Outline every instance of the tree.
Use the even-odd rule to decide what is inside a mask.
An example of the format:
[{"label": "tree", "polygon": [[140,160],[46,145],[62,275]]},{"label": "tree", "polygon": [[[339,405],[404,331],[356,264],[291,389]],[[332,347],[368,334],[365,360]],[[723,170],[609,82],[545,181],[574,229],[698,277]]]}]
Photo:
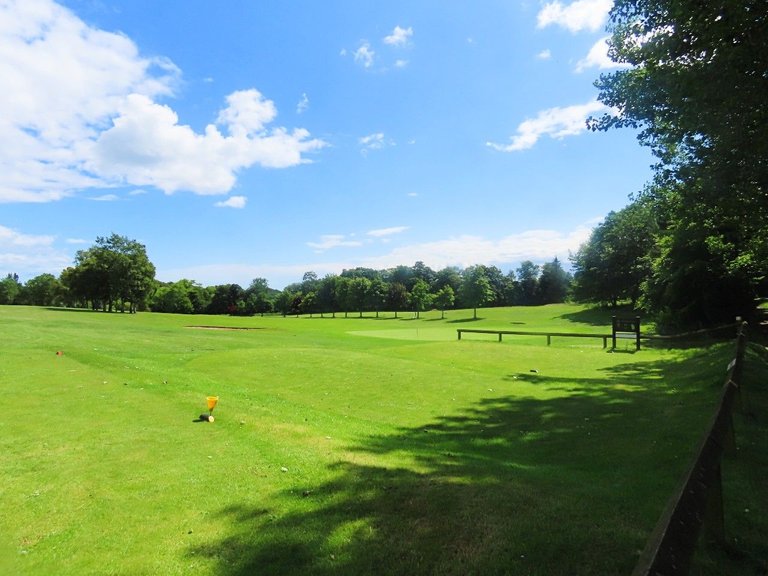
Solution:
[{"label": "tree", "polygon": [[514,271],[510,270],[504,278],[503,287],[503,299],[504,305],[509,306],[517,304],[517,299],[519,291],[519,286]]},{"label": "tree", "polygon": [[351,279],[349,283],[349,298],[351,307],[359,312],[359,317],[363,317],[363,312],[367,304],[369,297],[369,293],[371,286],[371,280],[363,276],[362,276]]},{"label": "tree", "polygon": [[432,296],[429,290],[429,285],[424,279],[417,279],[410,293],[409,301],[413,309],[416,313],[417,320],[420,316],[420,312],[424,311],[430,307],[432,300]]},{"label": "tree", "polygon": [[516,272],[518,289],[518,304],[527,306],[538,304],[538,286],[540,271],[540,267],[529,260],[522,262]]},{"label": "tree", "polygon": [[97,303],[110,312],[118,304],[122,312],[129,302],[129,312],[134,313],[146,304],[147,298],[154,287],[155,267],[148,259],[145,246],[135,241],[113,233],[109,238],[98,237],[94,246],[86,250],[78,251],[75,258],[75,267],[62,273],[62,280],[77,297],[92,301],[95,309]]},{"label": "tree", "polygon": [[194,308],[189,296],[188,291],[182,282],[177,282],[160,285],[153,294],[150,303],[150,309],[154,312],[158,312],[184,314],[190,314],[194,312]]},{"label": "tree", "polygon": [[497,266],[487,266],[479,265],[482,267],[484,274],[488,280],[490,286],[493,293],[492,299],[487,303],[491,306],[503,306],[505,303],[504,299],[505,279],[503,272]]},{"label": "tree", "polygon": [[242,309],[243,300],[245,292],[242,287],[237,284],[224,284],[215,286],[214,290],[210,303],[207,308],[206,313],[210,314],[221,315],[227,314],[232,315],[237,315]]},{"label": "tree", "polygon": [[415,281],[412,268],[403,265],[399,265],[393,269],[388,270],[387,275],[387,281],[391,284],[402,284],[407,290],[411,289]]},{"label": "tree", "polygon": [[21,286],[19,282],[18,275],[9,273],[3,280],[0,280],[0,305],[5,305],[14,304],[15,300],[21,289]]},{"label": "tree", "polygon": [[[257,313],[261,315],[272,310],[272,301],[270,295],[270,290],[267,279],[262,278],[254,278],[245,292],[244,297],[247,314],[252,315]],[[304,282],[307,282],[307,274],[305,274]],[[315,277],[315,285],[320,285]]]},{"label": "tree", "polygon": [[445,286],[450,286],[455,294],[459,291],[462,281],[460,268],[450,266],[452,267],[447,267],[440,270],[436,273],[435,278],[430,288],[436,293]]},{"label": "tree", "polygon": [[445,315],[445,310],[453,306],[455,299],[455,293],[450,285],[446,284],[434,295],[434,303],[441,311],[441,319],[444,319]]},{"label": "tree", "polygon": [[388,285],[380,278],[376,278],[371,281],[370,287],[368,291],[367,306],[375,310],[376,316],[378,319],[380,310],[386,303],[388,292]]},{"label": "tree", "polygon": [[613,60],[632,67],[602,76],[597,83],[600,100],[617,112],[589,121],[595,131],[626,126],[640,129],[639,140],[658,157],[651,193],[662,224],[654,251],[653,276],[644,286],[643,299],[645,307],[685,324],[719,322],[753,310],[756,295],[763,289],[768,265],[768,228],[764,224],[768,215],[768,142],[763,131],[768,122],[768,108],[763,104],[768,90],[768,50],[764,49],[768,14],[763,0],[724,0],[704,3],[697,0],[616,0],[611,13],[609,54]]},{"label": "tree", "polygon": [[412,268],[412,278],[415,280],[423,280],[430,287],[434,282],[436,277],[436,273],[428,266],[427,266],[421,261],[417,261]]},{"label": "tree", "polygon": [[306,314],[309,314],[312,318],[312,314],[316,311],[317,305],[317,293],[311,290],[310,292],[303,294],[301,302],[301,311]]},{"label": "tree", "polygon": [[340,279],[337,275],[329,274],[324,277],[321,281],[317,296],[318,306],[320,310],[321,314],[325,311],[331,312],[334,319],[336,313],[339,309],[338,290]]},{"label": "tree", "polygon": [[566,301],[570,284],[570,276],[564,269],[556,256],[552,261],[544,264],[541,269],[541,274],[539,278],[538,293],[538,299],[541,304],[561,303]]},{"label": "tree", "polygon": [[616,306],[620,300],[628,300],[634,308],[641,292],[641,286],[651,273],[649,255],[655,246],[658,229],[655,216],[649,202],[643,200],[634,202],[619,212],[611,212],[592,232],[589,238],[571,258],[574,270],[574,295],[577,300],[589,302],[604,303]]},{"label": "tree", "polygon": [[464,270],[462,284],[460,290],[460,298],[463,304],[468,307],[473,308],[473,319],[477,319],[477,308],[482,306],[493,299],[494,294],[483,267],[477,266],[473,266]]},{"label": "tree", "polygon": [[275,309],[281,313],[284,316],[295,312],[294,307],[297,297],[301,297],[299,293],[292,291],[287,287],[280,292],[275,301]]},{"label": "tree", "polygon": [[52,306],[59,305],[61,298],[62,285],[56,277],[49,273],[45,273],[28,280],[24,287],[24,294],[26,303],[35,306]]},{"label": "tree", "polygon": [[406,286],[399,282],[393,282],[389,284],[389,291],[387,301],[389,308],[393,310],[396,318],[399,311],[405,310],[408,303],[409,297]]}]

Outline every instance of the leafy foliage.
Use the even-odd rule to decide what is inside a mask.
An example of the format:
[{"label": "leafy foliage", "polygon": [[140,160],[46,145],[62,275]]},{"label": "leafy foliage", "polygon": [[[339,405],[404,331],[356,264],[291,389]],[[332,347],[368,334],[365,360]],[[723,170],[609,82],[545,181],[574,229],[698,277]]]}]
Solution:
[{"label": "leafy foliage", "polygon": [[768,13],[762,0],[726,0],[703,3],[697,0],[616,0],[611,13],[610,55],[614,61],[632,66],[600,77],[596,85],[600,90],[600,100],[615,111],[589,122],[594,131],[627,126],[640,129],[639,141],[650,148],[658,159],[655,178],[645,195],[651,198],[660,227],[656,247],[650,252],[652,273],[643,290],[644,306],[679,324],[713,323],[753,311],[756,296],[764,289],[768,258],[768,228],[764,225],[768,212],[768,141],[764,136],[768,110],[764,103],[768,88]]}]

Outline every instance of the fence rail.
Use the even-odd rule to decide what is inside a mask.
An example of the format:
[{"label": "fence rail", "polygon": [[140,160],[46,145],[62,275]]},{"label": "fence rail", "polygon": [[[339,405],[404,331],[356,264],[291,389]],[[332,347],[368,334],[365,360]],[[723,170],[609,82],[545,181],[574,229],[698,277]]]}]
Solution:
[{"label": "fence rail", "polygon": [[740,323],[738,330],[735,358],[729,363],[725,382],[717,409],[700,443],[696,454],[685,475],[671,498],[650,537],[631,576],[650,576],[654,575],[681,576],[688,574],[692,557],[703,525],[709,538],[724,543],[724,521],[722,492],[721,461],[724,451],[734,445],[732,414],[733,405],[740,389],[746,343],[746,323]]},{"label": "fence rail", "polygon": [[612,334],[595,334],[573,333],[543,332],[519,331],[492,330],[484,329],[457,329],[458,340],[462,340],[462,333],[468,333],[491,334],[498,335],[498,341],[501,342],[503,335],[541,336],[546,336],[547,340],[547,345],[551,345],[551,341],[552,337],[565,337],[588,338],[599,338],[603,339],[603,348],[607,348],[607,341],[612,338]]}]

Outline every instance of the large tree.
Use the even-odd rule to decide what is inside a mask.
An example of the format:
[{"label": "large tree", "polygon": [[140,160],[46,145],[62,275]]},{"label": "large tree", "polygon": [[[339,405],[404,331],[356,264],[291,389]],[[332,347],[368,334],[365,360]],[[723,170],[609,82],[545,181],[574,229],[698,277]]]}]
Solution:
[{"label": "large tree", "polygon": [[538,301],[542,304],[561,303],[566,300],[570,286],[571,281],[571,277],[563,268],[559,260],[555,257],[552,261],[542,265],[538,288]]},{"label": "large tree", "polygon": [[493,300],[494,293],[483,266],[473,266],[464,270],[462,283],[460,289],[460,297],[462,304],[473,309],[473,319],[477,319],[477,308]]},{"label": "large tree", "polygon": [[529,260],[522,261],[516,272],[517,280],[517,291],[516,304],[526,306],[538,304],[539,285],[539,279],[541,267]]},{"label": "large tree", "polygon": [[653,211],[648,201],[637,201],[617,212],[612,212],[597,226],[593,230],[589,238],[571,258],[574,270],[574,295],[577,300],[611,305],[615,306],[621,301],[628,301],[634,306],[640,296],[641,287],[651,273],[650,254],[655,245],[658,228]]},{"label": "large tree", "polygon": [[73,294],[82,299],[91,301],[94,307],[100,304],[103,309],[111,311],[117,305],[123,312],[127,302],[132,313],[144,306],[151,291],[154,287],[155,268],[147,256],[145,246],[124,236],[113,234],[109,237],[98,237],[94,246],[86,250],[78,251],[75,258],[75,266],[67,269],[62,274],[62,281]]},{"label": "large tree", "polygon": [[755,297],[763,289],[768,265],[768,154],[766,95],[768,91],[768,12],[764,0],[616,0],[610,15],[610,55],[614,61],[631,67],[599,77],[600,100],[615,111],[590,122],[593,129],[628,126],[640,129],[639,139],[658,157],[655,182],[650,189],[664,222],[653,264],[653,276],[644,295],[648,307],[682,323],[715,323],[753,310]]}]

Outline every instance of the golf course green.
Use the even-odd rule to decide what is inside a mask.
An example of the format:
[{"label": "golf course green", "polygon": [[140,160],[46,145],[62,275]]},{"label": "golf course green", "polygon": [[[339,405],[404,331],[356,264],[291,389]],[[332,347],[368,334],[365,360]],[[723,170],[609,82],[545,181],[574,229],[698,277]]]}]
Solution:
[{"label": "golf course green", "polygon": [[[0,489],[0,573],[37,575],[456,574],[596,575],[630,574],[650,533],[691,458],[717,403],[734,342],[706,340],[694,345],[634,348],[634,342],[622,342],[616,350],[604,349],[600,338],[554,338],[550,347],[544,337],[471,334],[456,339],[457,328],[610,334],[610,312],[566,304],[536,307],[481,309],[473,322],[471,310],[409,314],[357,317],[237,317],[113,313],[15,306],[0,306],[0,391],[4,400],[0,418],[3,478]],[[767,552],[759,533],[765,534],[766,473],[766,358],[750,346],[746,375],[751,409],[758,417],[735,417],[739,455],[724,464],[728,532],[742,551],[729,574],[746,573]],[[721,558],[702,551],[699,568],[714,575]],[[204,421],[209,396],[218,396],[213,422]]]}]

